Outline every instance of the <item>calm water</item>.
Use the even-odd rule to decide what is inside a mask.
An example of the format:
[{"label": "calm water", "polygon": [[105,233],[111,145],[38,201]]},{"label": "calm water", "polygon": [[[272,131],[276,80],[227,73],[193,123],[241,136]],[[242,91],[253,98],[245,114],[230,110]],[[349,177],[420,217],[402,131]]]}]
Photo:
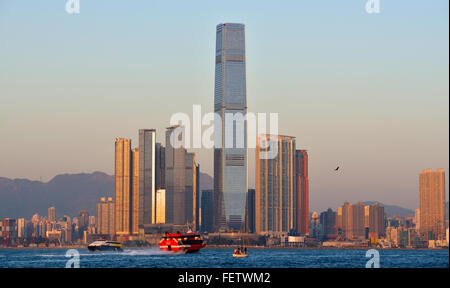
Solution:
[{"label": "calm water", "polygon": [[[332,268],[336,267],[341,268],[351,267],[364,268],[367,261],[366,250],[262,250],[256,249],[250,251],[250,256],[246,258],[233,258],[230,250],[223,250],[205,249],[196,254],[180,255],[169,254],[165,252],[161,252],[157,249],[126,249],[122,252],[90,252],[86,249],[79,249],[80,259],[80,267],[156,267],[160,268],[173,267],[183,268],[188,267],[220,267],[239,268],[244,267],[259,268],[268,267],[272,268],[279,267],[294,267],[298,268],[307,267]],[[380,250],[380,268],[404,267],[408,268],[431,267],[449,267],[449,250]],[[67,260],[65,256],[67,250],[59,249],[19,249],[15,250],[5,249],[0,251],[0,267],[65,267]]]}]

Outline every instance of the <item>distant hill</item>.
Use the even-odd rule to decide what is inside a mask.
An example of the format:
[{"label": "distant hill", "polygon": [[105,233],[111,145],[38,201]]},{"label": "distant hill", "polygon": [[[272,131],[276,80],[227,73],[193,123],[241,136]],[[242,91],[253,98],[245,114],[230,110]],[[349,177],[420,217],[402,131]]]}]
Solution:
[{"label": "distant hill", "polygon": [[414,217],[415,213],[415,211],[409,209],[394,205],[387,205],[379,202],[373,201],[365,201],[367,202],[362,202],[366,205],[372,205],[376,203],[384,207],[385,212],[387,217],[399,216],[404,217],[409,216]]},{"label": "distant hill", "polygon": [[[10,179],[0,177],[0,218],[10,217],[13,218],[24,217],[28,219],[35,213],[39,213],[39,215],[47,215],[47,209],[51,206],[55,206],[57,217],[65,215],[76,216],[81,209],[86,209],[90,215],[96,215],[96,204],[101,197],[114,197],[114,176],[109,175],[102,172],[95,172],[90,174],[85,173],[79,174],[64,174],[58,175],[48,182],[33,181],[26,179]],[[207,189],[212,189],[213,185],[212,177],[204,173],[200,173],[200,186],[202,190]]]}]

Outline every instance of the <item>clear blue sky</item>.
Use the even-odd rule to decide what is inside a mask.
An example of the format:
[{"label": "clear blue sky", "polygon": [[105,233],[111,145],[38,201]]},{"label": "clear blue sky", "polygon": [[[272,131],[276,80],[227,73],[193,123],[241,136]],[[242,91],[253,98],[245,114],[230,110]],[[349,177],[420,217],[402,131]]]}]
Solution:
[{"label": "clear blue sky", "polygon": [[[381,13],[368,15],[364,9],[366,0],[254,1],[121,1],[81,0],[81,14],[71,16],[65,12],[65,0],[40,1],[0,0],[0,177],[50,180],[55,174],[101,171],[113,174],[114,138],[131,137],[136,145],[138,128],[156,128],[160,142],[173,112],[191,113],[193,104],[201,104],[205,112],[213,110],[215,26],[223,22],[246,23],[248,100],[249,112],[279,112],[280,133],[297,137],[297,147],[310,150],[310,170],[311,208],[320,210],[340,205],[344,201],[373,200],[415,208],[418,204],[418,174],[425,168],[444,168],[448,179],[449,157],[449,75],[448,0],[381,0]],[[212,174],[212,151],[196,151],[203,171]],[[331,171],[337,165],[343,167],[339,175]],[[254,186],[254,176],[251,168],[249,183]]]}]

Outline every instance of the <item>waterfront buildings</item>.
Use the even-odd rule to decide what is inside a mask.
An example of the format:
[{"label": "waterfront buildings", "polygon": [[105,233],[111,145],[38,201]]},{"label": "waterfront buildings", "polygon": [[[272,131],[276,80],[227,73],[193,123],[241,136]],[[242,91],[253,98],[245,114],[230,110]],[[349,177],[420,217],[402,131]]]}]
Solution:
[{"label": "waterfront buildings", "polygon": [[215,121],[214,173],[214,225],[216,229],[223,230],[229,229],[230,219],[235,227],[244,221],[246,197],[248,188],[247,161],[247,123],[245,119],[247,111],[246,67],[245,52],[245,25],[232,23],[217,24],[216,30],[215,75],[214,112],[221,117],[221,121]]},{"label": "waterfront buildings", "polygon": [[420,234],[427,240],[441,240],[445,239],[445,210],[445,177],[443,168],[434,172],[430,169],[426,169],[421,172],[419,176],[420,207]]},{"label": "waterfront buildings", "polygon": [[295,163],[296,167],[295,169],[296,191],[295,199],[296,203],[296,209],[295,228],[298,233],[302,235],[306,235],[308,233],[309,229],[308,225],[309,221],[309,191],[308,168],[308,155],[306,150],[297,150],[296,153]]},{"label": "waterfront buildings", "polygon": [[364,208],[364,226],[366,230],[367,234],[365,238],[371,237],[380,238],[384,236],[385,232],[385,216],[384,207],[376,203],[373,205],[366,205]]},{"label": "waterfront buildings", "polygon": [[145,225],[154,224],[156,221],[156,208],[155,204],[156,198],[156,184],[155,173],[156,161],[155,157],[156,153],[156,129],[140,129],[139,132],[139,204],[138,212],[139,216],[138,225],[142,229]]},{"label": "waterfront buildings", "polygon": [[166,204],[166,190],[164,189],[158,189],[156,192],[156,218],[155,223],[158,224],[162,224],[166,223],[165,216],[166,218],[166,208],[165,210]]},{"label": "waterfront buildings", "polygon": [[132,166],[131,143],[131,139],[119,138],[115,142],[115,215],[115,233],[119,235],[129,235],[131,230],[131,216],[132,179]]},{"label": "waterfront buildings", "polygon": [[255,197],[256,193],[255,189],[248,189],[246,205],[246,224],[245,231],[249,233],[255,233],[255,217],[256,219],[255,210]]},{"label": "waterfront buildings", "polygon": [[[257,233],[268,232],[289,232],[294,226],[296,212],[295,201],[295,137],[265,134],[259,136],[256,149],[256,175],[255,214],[256,214],[255,229]],[[268,142],[269,140],[277,143],[276,147],[277,151],[276,157],[272,159],[261,159],[260,155],[261,151],[260,143]]]},{"label": "waterfront buildings", "polygon": [[183,126],[172,126],[167,128],[166,133],[165,166],[166,208],[166,223],[181,225],[190,224],[195,229],[196,210],[197,202],[197,166],[194,153],[188,153],[184,147],[183,139],[185,131]]},{"label": "waterfront buildings", "polygon": [[139,148],[134,148],[132,151],[132,181],[131,186],[132,184],[131,211],[131,234],[137,235],[139,231]]},{"label": "waterfront buildings", "polygon": [[96,225],[98,234],[114,236],[115,232],[115,228],[114,224],[115,216],[114,218],[115,210],[115,205],[112,197],[102,197],[97,204],[97,221]]}]

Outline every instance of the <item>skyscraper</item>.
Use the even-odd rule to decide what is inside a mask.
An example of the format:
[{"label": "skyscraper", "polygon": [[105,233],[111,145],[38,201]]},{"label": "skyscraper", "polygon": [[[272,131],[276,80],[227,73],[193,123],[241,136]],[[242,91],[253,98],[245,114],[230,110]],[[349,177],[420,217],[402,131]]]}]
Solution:
[{"label": "skyscraper", "polygon": [[365,228],[368,229],[369,234],[373,234],[370,236],[374,236],[378,238],[379,238],[385,234],[385,227],[384,220],[385,218],[384,207],[379,205],[380,204],[376,203],[372,205],[366,205],[364,209],[365,209]]},{"label": "skyscraper", "polygon": [[[257,233],[266,232],[288,232],[294,228],[294,218],[296,214],[295,207],[295,183],[294,179],[295,169],[295,137],[275,135],[260,135],[257,142],[256,153],[256,194],[255,201],[256,217],[255,224]],[[271,159],[261,159],[260,155],[261,151],[260,144],[265,141],[270,141],[277,141],[278,152],[275,158]]]},{"label": "skyscraper", "polygon": [[246,204],[246,211],[245,216],[246,214],[246,219],[245,232],[252,233],[256,232],[255,231],[255,189],[248,189]]},{"label": "skyscraper", "polygon": [[119,235],[129,235],[131,230],[131,219],[130,215],[132,204],[131,206],[132,176],[132,167],[131,144],[131,139],[118,138],[115,142],[115,215],[115,233]]},{"label": "skyscraper", "polygon": [[216,30],[215,79],[214,112],[221,117],[221,121],[215,121],[214,178],[214,226],[218,229],[226,229],[230,218],[244,220],[246,197],[248,186],[247,163],[247,123],[245,119],[247,111],[246,72],[245,49],[245,24],[226,23],[217,25]]},{"label": "skyscraper", "polygon": [[155,222],[156,211],[155,206],[156,196],[155,165],[156,165],[155,158],[156,134],[156,130],[152,129],[140,129],[139,132],[139,224],[138,224],[141,229],[145,225],[156,223]]},{"label": "skyscraper", "polygon": [[195,229],[196,209],[196,201],[197,183],[196,179],[197,175],[197,167],[194,153],[188,153],[180,141],[181,146],[174,146],[170,139],[172,137],[176,137],[175,142],[183,138],[185,132],[184,127],[180,126],[167,127],[166,134],[165,163],[166,177],[165,175],[166,199],[166,223],[181,225],[189,223],[193,225],[192,229]]},{"label": "skyscraper", "polygon": [[445,239],[445,232],[444,228],[445,218],[445,175],[443,169],[438,169],[435,173],[430,169],[426,169],[421,172],[419,176],[420,206],[420,232],[423,237],[428,240],[438,240]]},{"label": "skyscraper", "polygon": [[132,221],[131,233],[135,235],[139,233],[139,148],[135,148],[132,152],[132,195],[131,199],[132,203],[131,214],[131,223]]},{"label": "skyscraper", "polygon": [[165,220],[166,213],[165,210],[165,205],[166,205],[165,201],[165,196],[166,192],[165,189],[158,189],[156,192],[156,218],[155,223],[160,224],[166,223]]},{"label": "skyscraper", "polygon": [[306,235],[309,230],[309,191],[308,168],[308,155],[306,150],[297,150],[295,163],[296,167],[295,177],[296,185],[296,221],[296,231],[302,235]]},{"label": "skyscraper", "polygon": [[48,208],[48,218],[49,222],[53,222],[56,221],[56,212],[55,207],[52,206]]}]

